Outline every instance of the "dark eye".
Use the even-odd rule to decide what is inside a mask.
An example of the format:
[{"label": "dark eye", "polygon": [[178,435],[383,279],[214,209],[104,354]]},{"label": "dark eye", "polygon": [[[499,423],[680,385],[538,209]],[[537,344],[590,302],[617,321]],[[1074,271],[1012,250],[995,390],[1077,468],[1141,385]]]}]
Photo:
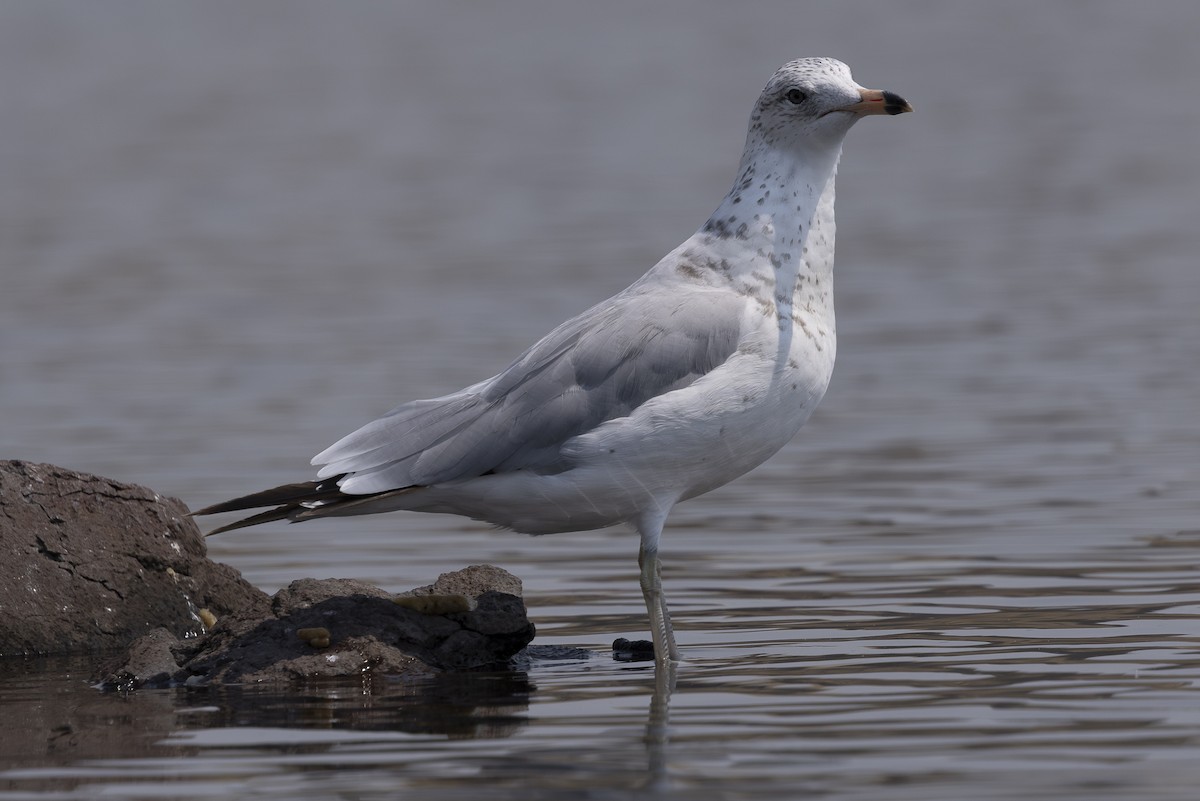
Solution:
[{"label": "dark eye", "polygon": [[807,96],[803,91],[794,88],[787,91],[785,96],[788,101],[794,104],[801,104],[806,100]]}]

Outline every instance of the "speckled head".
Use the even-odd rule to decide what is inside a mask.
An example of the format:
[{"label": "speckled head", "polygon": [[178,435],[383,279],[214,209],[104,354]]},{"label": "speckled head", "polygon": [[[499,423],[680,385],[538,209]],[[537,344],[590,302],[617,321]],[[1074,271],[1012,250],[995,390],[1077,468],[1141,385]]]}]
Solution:
[{"label": "speckled head", "polygon": [[855,122],[863,116],[874,114],[897,114],[912,111],[912,107],[900,96],[888,91],[866,89],[855,82],[847,65],[833,58],[805,58],[788,62],[774,74],[760,95],[751,118],[750,135],[770,147],[786,147],[792,144],[826,146],[837,143]]}]

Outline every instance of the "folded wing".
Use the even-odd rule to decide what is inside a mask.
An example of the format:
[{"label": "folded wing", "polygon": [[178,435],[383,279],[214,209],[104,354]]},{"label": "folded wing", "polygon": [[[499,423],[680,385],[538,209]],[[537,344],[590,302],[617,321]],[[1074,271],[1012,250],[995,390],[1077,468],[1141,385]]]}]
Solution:
[{"label": "folded wing", "polygon": [[738,346],[744,303],[731,293],[689,290],[676,302],[664,301],[661,289],[652,296],[640,292],[636,286],[558,327],[494,378],[445,397],[407,403],[357,430],[316,456],[312,463],[323,465],[319,478],[344,475],[339,484],[343,493],[364,494],[465,479],[489,473],[525,469],[552,474],[570,467],[562,452],[562,444],[606,421],[625,416],[651,398],[684,387],[725,362]]}]

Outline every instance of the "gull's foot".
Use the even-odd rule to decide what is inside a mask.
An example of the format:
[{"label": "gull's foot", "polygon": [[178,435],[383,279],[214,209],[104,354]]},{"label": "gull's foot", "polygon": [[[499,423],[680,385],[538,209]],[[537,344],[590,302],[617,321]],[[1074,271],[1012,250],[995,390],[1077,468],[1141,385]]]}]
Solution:
[{"label": "gull's foot", "polygon": [[632,641],[625,638],[618,638],[612,643],[614,661],[631,662],[655,661],[654,643],[649,640],[640,640]]}]

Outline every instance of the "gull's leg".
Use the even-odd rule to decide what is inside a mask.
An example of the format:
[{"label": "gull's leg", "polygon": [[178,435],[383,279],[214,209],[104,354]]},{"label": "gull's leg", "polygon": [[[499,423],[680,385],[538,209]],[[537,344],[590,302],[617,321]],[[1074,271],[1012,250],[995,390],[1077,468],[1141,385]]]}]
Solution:
[{"label": "gull's leg", "polygon": [[640,583],[648,613],[657,664],[680,661],[680,655],[674,639],[673,630],[661,581],[661,568],[658,553],[658,546],[666,513],[662,511],[652,517],[648,516],[639,522],[638,529],[642,539],[639,551]]},{"label": "gull's leg", "polygon": [[643,545],[639,551],[640,582],[649,617],[656,662],[679,661],[680,655],[674,639],[673,630],[661,583],[660,562],[657,549],[648,551]]}]

